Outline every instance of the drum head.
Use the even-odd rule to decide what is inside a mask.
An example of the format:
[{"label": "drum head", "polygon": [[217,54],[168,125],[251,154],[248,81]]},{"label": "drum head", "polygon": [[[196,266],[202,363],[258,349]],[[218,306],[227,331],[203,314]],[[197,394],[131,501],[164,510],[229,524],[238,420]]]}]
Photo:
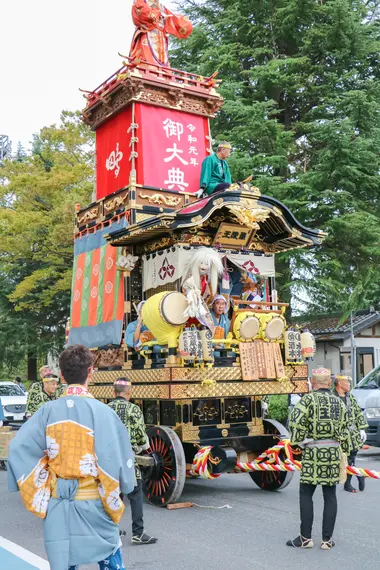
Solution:
[{"label": "drum head", "polygon": [[283,319],[279,316],[273,316],[267,323],[265,328],[264,335],[267,339],[271,340],[275,340],[279,338],[283,335],[285,328],[285,324]]},{"label": "drum head", "polygon": [[251,315],[244,318],[241,323],[239,331],[240,338],[247,340],[252,339],[258,336],[260,329],[260,323],[257,317]]},{"label": "drum head", "polygon": [[186,297],[182,293],[173,291],[168,293],[162,298],[161,303],[161,312],[163,317],[168,324],[175,326],[179,326],[185,324],[188,318],[184,313],[188,306],[188,302]]}]

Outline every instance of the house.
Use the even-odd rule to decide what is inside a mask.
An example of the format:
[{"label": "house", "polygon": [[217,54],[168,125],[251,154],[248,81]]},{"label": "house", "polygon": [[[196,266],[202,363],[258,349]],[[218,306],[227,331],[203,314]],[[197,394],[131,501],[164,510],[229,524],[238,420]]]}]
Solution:
[{"label": "house", "polygon": [[[344,319],[342,315],[332,314],[316,317],[307,322],[298,323],[301,328],[308,328],[315,338],[316,342],[316,355],[314,360],[311,364],[310,368],[321,365],[331,370],[333,374],[347,374],[353,377],[351,362],[351,321],[350,317]],[[372,308],[364,311],[359,311],[352,315],[355,355],[356,371],[355,378],[357,382],[376,366],[380,364],[380,313]]]}]

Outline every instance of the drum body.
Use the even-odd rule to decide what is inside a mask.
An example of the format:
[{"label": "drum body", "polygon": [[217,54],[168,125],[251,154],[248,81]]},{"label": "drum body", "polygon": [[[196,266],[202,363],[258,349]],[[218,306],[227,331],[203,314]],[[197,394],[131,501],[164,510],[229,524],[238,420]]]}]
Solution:
[{"label": "drum body", "polygon": [[164,321],[173,326],[180,326],[185,324],[188,318],[184,313],[188,306],[188,302],[186,297],[182,293],[174,291],[166,292],[162,297],[159,302],[159,311],[161,316]]},{"label": "drum body", "polygon": [[260,314],[261,330],[261,335],[263,339],[268,342],[274,342],[284,338],[283,337],[285,330],[286,323],[284,317],[281,315],[271,313],[273,314]]},{"label": "drum body", "polygon": [[184,310],[187,306],[187,299],[183,294],[171,291],[165,291],[152,296],[144,303],[142,310],[142,316],[143,322],[156,339],[158,345],[166,345],[170,348],[176,348],[178,344],[178,339],[183,329],[187,319],[184,314]]},{"label": "drum body", "polygon": [[252,342],[255,338],[259,338],[260,334],[260,323],[259,316],[253,312],[249,311],[245,311],[237,314],[235,319],[233,327],[233,332],[236,338],[241,342]]}]

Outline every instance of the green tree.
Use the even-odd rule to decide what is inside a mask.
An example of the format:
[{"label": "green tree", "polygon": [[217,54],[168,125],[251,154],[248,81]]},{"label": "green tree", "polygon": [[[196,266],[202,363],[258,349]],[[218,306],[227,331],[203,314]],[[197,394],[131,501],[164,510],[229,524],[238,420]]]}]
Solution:
[{"label": "green tree", "polygon": [[14,322],[15,333],[20,339],[17,353],[22,352],[22,345],[34,370],[37,357],[45,358],[48,350],[59,350],[63,345],[65,321],[69,315],[70,291],[73,254],[73,226],[76,203],[84,205],[90,201],[94,182],[94,154],[93,135],[80,119],[79,113],[63,112],[61,118],[61,125],[42,129],[34,138],[33,149],[21,162],[16,158],[5,162],[0,172],[0,286],[3,293],[1,300],[4,319],[0,336],[0,360],[10,351],[6,348],[7,334],[3,331],[11,330]]},{"label": "green tree", "polygon": [[219,89],[226,102],[212,124],[214,138],[230,140],[235,148],[230,161],[233,177],[239,180],[253,172],[255,183],[263,192],[274,196],[286,204],[303,224],[329,232],[322,247],[310,253],[297,251],[280,256],[278,266],[282,298],[287,298],[292,290],[293,310],[345,310],[361,308],[366,304],[378,305],[380,294],[380,275],[375,269],[380,259],[380,244],[378,228],[380,220],[380,154],[380,130],[379,1],[349,0],[263,0],[252,2],[240,0],[182,0],[179,5],[195,24],[192,36],[173,50],[171,60],[173,66],[204,75],[210,75],[217,69],[223,82]]}]

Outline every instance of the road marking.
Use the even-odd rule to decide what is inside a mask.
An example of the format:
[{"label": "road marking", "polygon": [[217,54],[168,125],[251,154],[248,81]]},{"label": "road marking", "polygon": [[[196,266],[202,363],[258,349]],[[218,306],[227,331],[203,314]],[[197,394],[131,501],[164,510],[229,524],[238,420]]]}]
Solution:
[{"label": "road marking", "polygon": [[[0,536],[0,548],[7,550],[9,552],[38,570],[50,570],[49,562],[18,545]],[[23,570],[23,566],[20,565],[19,569],[15,567],[15,570]],[[0,553],[0,562],[1,560],[1,551]]]}]

